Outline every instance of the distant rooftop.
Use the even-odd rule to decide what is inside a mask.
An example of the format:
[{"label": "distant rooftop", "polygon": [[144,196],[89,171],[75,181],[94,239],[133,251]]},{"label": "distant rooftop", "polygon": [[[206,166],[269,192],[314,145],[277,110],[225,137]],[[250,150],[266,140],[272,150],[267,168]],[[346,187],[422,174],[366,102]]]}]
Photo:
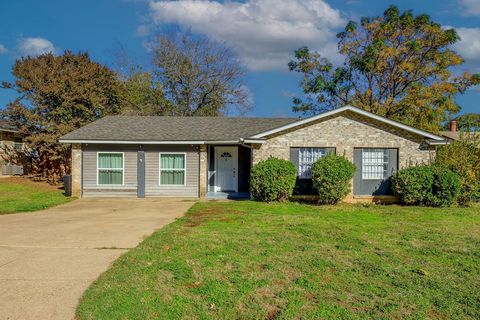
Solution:
[{"label": "distant rooftop", "polygon": [[0,131],[5,131],[16,132],[17,130],[18,129],[7,120],[3,119],[0,119]]}]

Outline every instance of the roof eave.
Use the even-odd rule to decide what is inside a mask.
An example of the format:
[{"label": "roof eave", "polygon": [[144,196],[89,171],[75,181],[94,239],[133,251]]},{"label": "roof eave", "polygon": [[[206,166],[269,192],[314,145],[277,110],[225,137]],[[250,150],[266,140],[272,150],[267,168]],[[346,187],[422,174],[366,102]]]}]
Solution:
[{"label": "roof eave", "polygon": [[59,143],[72,144],[181,144],[190,145],[194,144],[199,145],[206,143],[203,141],[193,140],[189,141],[183,140],[185,141],[172,141],[168,140],[160,141],[154,141],[148,140],[150,141],[138,140],[102,140],[80,139],[59,139]]},{"label": "roof eave", "polygon": [[241,144],[245,143],[252,144],[261,144],[266,141],[262,139],[249,139],[227,140],[166,140],[158,141],[126,140],[102,140],[80,139],[59,139],[59,143],[72,144],[146,144],[152,144],[157,145],[162,144],[166,144],[173,145],[171,144],[184,145],[192,145],[215,144]]}]

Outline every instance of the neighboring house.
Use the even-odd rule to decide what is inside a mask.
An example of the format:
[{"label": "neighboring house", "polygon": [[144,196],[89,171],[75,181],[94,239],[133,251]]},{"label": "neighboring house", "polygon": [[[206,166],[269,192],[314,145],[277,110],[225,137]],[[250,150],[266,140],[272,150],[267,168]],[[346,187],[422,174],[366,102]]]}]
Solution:
[{"label": "neighboring house", "polygon": [[22,135],[20,135],[16,127],[15,127],[5,120],[0,119],[0,172],[2,175],[23,174],[23,170],[22,166],[12,165],[8,163],[3,157],[5,147],[12,148],[19,150],[23,150],[23,140]]},{"label": "neighboring house", "polygon": [[450,141],[457,140],[461,140],[463,139],[478,143],[480,138],[480,132],[476,130],[472,131],[458,130],[458,125],[456,120],[452,120],[449,124],[449,130],[447,131],[443,131],[439,134],[446,138]]},{"label": "neighboring house", "polygon": [[357,166],[349,199],[389,196],[388,179],[399,168],[418,163],[428,163],[434,155],[434,145],[447,143],[444,138],[373,114],[350,106],[344,107],[305,119],[279,118],[172,117],[108,116],[61,137],[60,142],[72,144],[72,177],[74,194],[84,196],[139,196],[222,197],[248,195],[250,170],[253,165],[271,156],[292,161],[298,168],[296,194],[311,193],[311,166],[319,158],[330,152],[343,155]]}]

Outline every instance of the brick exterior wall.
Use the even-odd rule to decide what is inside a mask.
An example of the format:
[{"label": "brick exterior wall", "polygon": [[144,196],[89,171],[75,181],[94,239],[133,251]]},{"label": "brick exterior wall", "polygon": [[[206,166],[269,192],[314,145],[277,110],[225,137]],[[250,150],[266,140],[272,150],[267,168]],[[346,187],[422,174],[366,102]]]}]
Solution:
[{"label": "brick exterior wall", "polygon": [[[432,162],[436,150],[425,143],[425,138],[401,129],[396,128],[384,123],[350,112],[346,112],[340,115],[322,119],[316,123],[310,124],[271,136],[264,144],[253,146],[253,164],[266,159],[271,156],[282,159],[290,160],[290,147],[335,147],[337,155],[342,155],[353,162],[353,154],[354,148],[398,148],[398,165],[400,169],[412,165]],[[350,195],[344,201],[350,202],[365,201],[391,201],[390,196],[370,197],[353,197],[353,182]]]},{"label": "brick exterior wall", "polygon": [[71,151],[71,165],[72,187],[72,196],[82,197],[82,180],[81,182],[82,176],[82,148],[81,144],[73,144]]},{"label": "brick exterior wall", "polygon": [[208,183],[207,178],[208,167],[207,146],[205,145],[201,145],[199,149],[200,156],[199,157],[199,197],[201,197],[202,198],[206,196],[207,192],[207,187]]},{"label": "brick exterior wall", "polygon": [[271,156],[283,159],[290,160],[290,147],[335,147],[337,155],[343,155],[353,163],[353,154],[354,148],[398,148],[398,164],[400,169],[415,164],[429,163],[433,158],[435,153],[433,148],[427,145],[424,138],[409,132],[396,128],[384,123],[350,112],[345,112],[344,114],[326,118],[314,123],[269,137],[265,144],[253,146],[253,164],[266,159]]},{"label": "brick exterior wall", "polygon": [[434,150],[424,143],[424,138],[408,132],[374,120],[347,111],[345,114],[321,120],[315,123],[311,124],[270,137],[264,144],[255,146],[253,153],[253,164],[272,156],[283,159],[289,160],[289,147],[336,147],[336,154],[343,155],[353,163],[353,148],[369,148],[373,147],[384,148],[399,148],[399,167],[403,168],[412,164],[429,163],[434,155]]}]

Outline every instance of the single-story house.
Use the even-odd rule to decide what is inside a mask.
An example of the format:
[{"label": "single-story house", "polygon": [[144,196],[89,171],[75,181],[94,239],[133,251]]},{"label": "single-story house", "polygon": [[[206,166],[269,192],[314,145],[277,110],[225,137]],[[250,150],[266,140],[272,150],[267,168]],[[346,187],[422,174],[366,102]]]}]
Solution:
[{"label": "single-story house", "polygon": [[435,145],[447,143],[444,137],[411,127],[351,106],[347,106],[307,118],[182,117],[128,116],[107,116],[61,137],[60,142],[72,144],[72,169],[73,193],[79,196],[186,197],[224,197],[248,195],[250,170],[253,165],[271,156],[292,161],[299,170],[295,194],[308,194],[312,192],[311,181],[311,166],[319,158],[331,152],[344,156],[355,164],[357,168],[349,199],[389,196],[389,177],[400,168],[414,164],[429,162],[434,155]]},{"label": "single-story house", "polygon": [[9,149],[22,150],[24,146],[23,142],[23,138],[16,127],[6,120],[0,119],[0,174],[4,175],[23,174],[23,167],[20,165],[14,165],[10,163],[4,159],[5,148]]}]

